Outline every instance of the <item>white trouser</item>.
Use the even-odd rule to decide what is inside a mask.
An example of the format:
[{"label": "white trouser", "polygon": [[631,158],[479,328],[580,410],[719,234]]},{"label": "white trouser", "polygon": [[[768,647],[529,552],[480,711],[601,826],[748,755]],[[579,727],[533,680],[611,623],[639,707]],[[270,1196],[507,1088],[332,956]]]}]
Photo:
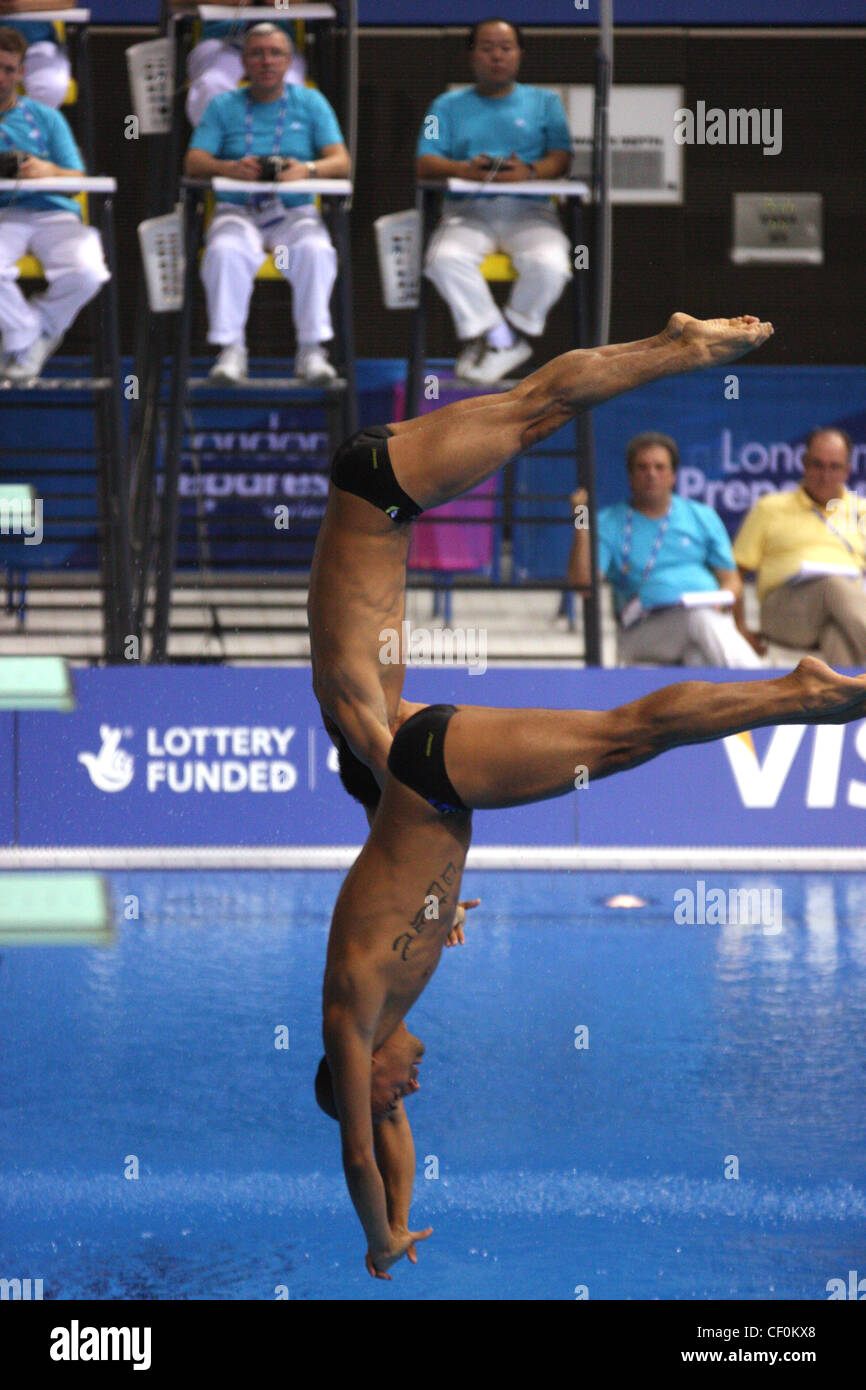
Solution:
[{"label": "white trouser", "polygon": [[666,665],[702,666],[732,668],[750,668],[763,667],[764,663],[736,628],[730,613],[713,608],[691,608],[678,606],[649,613],[631,628],[618,630],[618,659],[622,666],[638,660]]},{"label": "white trouser", "polygon": [[298,343],[321,343],[333,338],[329,304],[337,270],[337,255],[321,216],[313,203],[279,211],[272,208],[258,210],[219,203],[207,233],[201,276],[206,292],[209,325],[208,342],[222,346],[243,341],[255,274],[266,258],[266,250],[277,251],[276,264],[292,287],[293,319]]},{"label": "white trouser", "polygon": [[[17,352],[28,348],[42,332],[52,338],[61,336],[75,319],[83,306],[91,300],[110,277],[104,258],[99,234],[95,228],[84,225],[74,213],[63,211],[22,211],[13,208],[0,208],[0,330],[5,351]],[[47,290],[27,300],[17,284],[17,261],[29,252],[41,261],[48,284]]]},{"label": "white trouser", "polygon": [[487,255],[499,249],[508,254],[518,274],[504,312],[517,329],[534,336],[542,334],[547,314],[558,298],[571,275],[569,244],[551,204],[512,195],[482,196],[452,205],[446,210],[430,240],[425,263],[425,274],[432,280],[450,308],[459,339],[479,337],[500,322],[500,312],[479,267]]},{"label": "white trouser", "polygon": [[[237,88],[244,76],[241,48],[221,39],[206,39],[195,45],[189,55],[187,66],[189,85],[186,107],[187,116],[193,128],[199,124],[207,106],[215,95]],[[286,84],[304,84],[307,66],[303,58],[295,54],[285,80]]]},{"label": "white trouser", "polygon": [[[70,63],[66,50],[49,41],[32,43],[28,48],[24,60],[23,76],[26,96],[55,109],[62,105],[68,89],[71,75]],[[45,9],[50,9],[50,4],[46,3]]]}]

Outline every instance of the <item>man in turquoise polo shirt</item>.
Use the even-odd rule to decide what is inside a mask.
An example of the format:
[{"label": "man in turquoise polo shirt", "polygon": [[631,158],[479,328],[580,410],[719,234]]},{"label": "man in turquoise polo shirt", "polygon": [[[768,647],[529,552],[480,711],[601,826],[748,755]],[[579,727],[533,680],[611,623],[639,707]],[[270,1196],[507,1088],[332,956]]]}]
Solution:
[{"label": "man in turquoise polo shirt", "polygon": [[[746,668],[763,665],[754,646],[737,630],[727,606],[741,619],[743,588],[727,534],[718,514],[706,505],[674,494],[679,453],[673,438],[649,431],[629,441],[626,456],[631,500],[600,510],[598,517],[599,575],[611,582],[618,621],[618,655],[621,663],[642,662],[677,665]],[[590,536],[576,511],[575,535],[568,580],[577,588],[590,584]],[[586,496],[581,491],[572,498],[577,507],[585,506]]]},{"label": "man in turquoise polo shirt", "polygon": [[[186,113],[191,125],[198,126],[210,101],[217,95],[237,87],[244,77],[243,54],[243,38],[252,24],[243,18],[243,10],[248,3],[260,3],[260,0],[235,0],[237,17],[230,20],[210,20],[202,22],[200,39],[191,49],[187,62],[188,83]],[[306,74],[306,63],[301,55],[294,53],[285,78],[286,83],[303,84]],[[276,18],[278,13],[284,14],[295,0],[286,0],[285,4],[274,5],[276,24],[291,38],[294,25],[291,21]],[[173,11],[194,11],[198,6],[192,0],[170,0]]]},{"label": "man in turquoise polo shirt", "polygon": [[[16,92],[22,76],[26,42],[18,32],[5,26],[0,29],[0,150],[24,156],[17,171],[18,187],[0,193],[0,328],[4,355],[0,372],[10,381],[25,382],[37,377],[84,305],[92,299],[109,276],[97,230],[83,225],[79,205],[70,197],[55,193],[27,192],[28,180],[80,175],[85,166],[64,115]],[[41,261],[48,284],[46,291],[26,299],[17,283],[17,261],[31,253]]]},{"label": "man in turquoise polo shirt", "polygon": [[[491,18],[473,25],[468,41],[475,86],[438,96],[425,117],[417,150],[418,179],[460,178],[503,185],[502,195],[449,197],[426,254],[425,271],[449,306],[462,347],[455,363],[455,375],[485,386],[505,377],[532,356],[530,339],[542,335],[547,315],[571,276],[570,248],[549,198],[507,194],[508,183],[562,178],[569,170],[571,139],[563,107],[557,95],[516,81],[524,45],[518,26]],[[498,249],[507,253],[518,273],[503,314],[480,270],[485,257]]]},{"label": "man in turquoise polo shirt", "polygon": [[[272,23],[252,27],[245,39],[243,58],[250,86],[214,97],[192,137],[184,169],[194,179],[221,176],[252,182],[262,180],[263,160],[278,155],[285,161],[271,194],[221,194],[208,231],[201,273],[207,299],[210,342],[222,348],[210,377],[229,382],[243,380],[247,371],[245,331],[255,276],[269,249],[279,251],[275,262],[291,286],[297,345],[295,373],[311,383],[323,383],[336,376],[325,349],[333,334],[329,305],[337,267],[337,255],[311,194],[302,192],[302,181],[312,178],[344,178],[350,174],[350,160],[334,111],[325,98],[312,88],[283,85],[291,57],[291,45],[286,35]],[[288,183],[297,187],[297,194],[283,191]]]},{"label": "man in turquoise polo shirt", "polygon": [[77,0],[0,0],[0,23],[19,32],[28,44],[23,70],[23,87],[27,96],[54,109],[59,108],[66,99],[71,77],[71,67],[66,49],[59,41],[54,24],[49,21],[6,18],[10,16],[25,15],[29,12],[70,10],[75,7]]}]

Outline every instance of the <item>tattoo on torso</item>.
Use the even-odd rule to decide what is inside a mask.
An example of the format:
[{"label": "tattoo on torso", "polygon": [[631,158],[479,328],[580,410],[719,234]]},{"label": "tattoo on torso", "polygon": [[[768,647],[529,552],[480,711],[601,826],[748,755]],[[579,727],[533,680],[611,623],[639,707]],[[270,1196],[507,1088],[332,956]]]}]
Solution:
[{"label": "tattoo on torso", "polygon": [[431,882],[424,896],[424,902],[410,921],[409,930],[399,935],[393,942],[392,949],[401,952],[401,959],[405,962],[410,947],[424,932],[431,922],[436,923],[440,921],[444,908],[449,904],[449,894],[458,871],[454,863],[450,861],[438,877]]}]

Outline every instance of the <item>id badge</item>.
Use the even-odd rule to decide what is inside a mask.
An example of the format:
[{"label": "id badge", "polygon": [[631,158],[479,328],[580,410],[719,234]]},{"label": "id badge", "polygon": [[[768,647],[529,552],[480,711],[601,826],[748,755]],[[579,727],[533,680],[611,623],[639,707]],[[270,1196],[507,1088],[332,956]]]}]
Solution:
[{"label": "id badge", "polygon": [[623,608],[620,615],[620,622],[622,627],[627,630],[639,622],[644,615],[645,611],[638,596],[634,595],[626,604]]}]

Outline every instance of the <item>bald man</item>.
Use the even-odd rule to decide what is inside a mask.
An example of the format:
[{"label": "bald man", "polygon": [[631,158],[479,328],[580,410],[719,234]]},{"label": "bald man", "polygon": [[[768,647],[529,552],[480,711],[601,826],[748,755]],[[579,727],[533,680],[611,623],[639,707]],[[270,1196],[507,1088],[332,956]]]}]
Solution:
[{"label": "bald man", "polygon": [[852,465],[852,441],[844,430],[821,426],[806,436],[801,485],[792,491],[781,491],[762,496],[744,520],[734,543],[734,555],[744,578],[757,571],[757,586],[760,602],[761,634],[743,634],[754,642],[767,638],[785,645],[804,648],[818,647],[823,657],[834,666],[860,666],[866,662],[866,594],[862,585],[866,564],[866,500],[847,487]]}]

